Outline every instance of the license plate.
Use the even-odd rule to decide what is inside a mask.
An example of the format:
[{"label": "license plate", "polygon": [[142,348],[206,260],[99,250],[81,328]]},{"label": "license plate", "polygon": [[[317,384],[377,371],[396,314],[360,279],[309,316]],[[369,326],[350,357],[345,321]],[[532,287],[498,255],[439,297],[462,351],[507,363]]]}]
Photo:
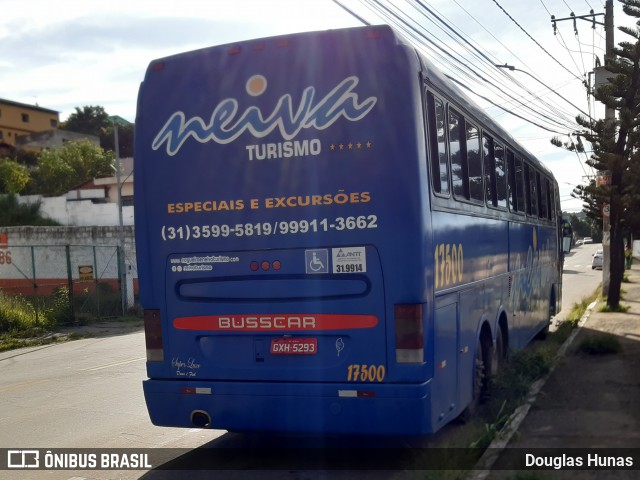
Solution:
[{"label": "license plate", "polygon": [[277,339],[272,339],[270,351],[271,354],[290,355],[313,355],[317,354],[317,338],[279,338]]}]

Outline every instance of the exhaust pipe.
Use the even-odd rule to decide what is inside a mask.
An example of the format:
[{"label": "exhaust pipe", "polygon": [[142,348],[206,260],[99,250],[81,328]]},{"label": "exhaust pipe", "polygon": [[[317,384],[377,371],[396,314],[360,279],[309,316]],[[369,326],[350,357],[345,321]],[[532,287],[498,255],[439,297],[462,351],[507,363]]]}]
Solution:
[{"label": "exhaust pipe", "polygon": [[210,415],[206,412],[201,410],[196,410],[191,413],[191,422],[195,427],[200,428],[209,428],[211,424],[211,419]]}]

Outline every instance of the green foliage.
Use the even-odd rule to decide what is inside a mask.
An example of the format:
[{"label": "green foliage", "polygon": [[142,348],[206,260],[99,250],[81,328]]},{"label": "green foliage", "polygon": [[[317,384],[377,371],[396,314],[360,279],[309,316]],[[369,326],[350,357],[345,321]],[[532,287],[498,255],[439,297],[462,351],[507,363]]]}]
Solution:
[{"label": "green foliage", "polygon": [[73,322],[73,311],[70,300],[69,289],[66,287],[61,287],[56,289],[52,298],[52,301],[49,306],[45,311],[47,316],[53,324],[58,325],[67,324]]},{"label": "green foliage", "polygon": [[[75,112],[70,115],[67,120],[60,125],[60,129],[94,135],[100,137],[100,145],[104,150],[115,151],[113,122],[111,118],[102,106],[86,106],[75,108]],[[121,157],[133,157],[133,145],[134,125],[123,122],[118,122],[119,152]]]},{"label": "green foliage", "polygon": [[496,416],[495,421],[485,424],[483,433],[479,437],[478,439],[471,443],[470,448],[480,448],[485,449],[489,447],[494,438],[501,432],[508,422],[509,414],[504,412],[507,405],[507,400],[504,400]]},{"label": "green foliage", "polygon": [[611,313],[625,313],[629,310],[629,306],[619,304],[614,307],[604,304],[599,310],[600,312]]},{"label": "green foliage", "polygon": [[39,314],[37,307],[28,299],[20,295],[7,295],[0,292],[0,333],[11,332],[11,333],[22,332],[27,332],[31,333],[35,330],[46,328],[52,325],[51,319],[43,314]]},{"label": "green foliage", "polygon": [[57,326],[71,323],[73,319],[73,314],[69,297],[69,291],[65,286],[56,290],[51,297],[27,297],[20,295],[11,295],[0,292],[0,333],[11,333],[18,336],[32,335]]},{"label": "green foliage", "polygon": [[521,400],[527,395],[532,382],[540,378],[549,372],[552,363],[553,357],[540,349],[527,349],[514,352],[502,370],[492,383],[488,414],[491,419],[500,418],[501,414],[505,409],[509,413],[520,404]]},{"label": "green foliage", "polygon": [[109,116],[102,106],[85,106],[81,108],[75,106],[75,112],[70,115],[66,121],[61,123],[59,129],[88,134],[96,136],[100,136],[104,129],[108,128],[110,124]]},{"label": "green foliage", "polygon": [[0,158],[0,193],[17,194],[23,191],[27,185],[30,178],[28,169],[13,159],[5,158]]},{"label": "green foliage", "polygon": [[601,355],[618,353],[622,351],[622,347],[618,339],[612,334],[607,333],[603,334],[590,336],[582,340],[578,348],[580,352],[591,355]]},{"label": "green foliage", "polygon": [[0,225],[5,226],[54,226],[59,224],[53,220],[47,218],[43,218],[40,213],[40,203],[26,204],[19,203],[15,195],[0,195]]},{"label": "green foliage", "polygon": [[40,193],[48,195],[58,196],[70,190],[75,186],[99,176],[113,175],[114,156],[112,152],[106,152],[101,148],[86,140],[74,142],[69,142],[59,149],[45,150],[38,155],[38,168],[35,175]]},{"label": "green foliage", "polygon": [[[134,137],[134,127],[133,123],[128,125],[118,125],[118,135],[119,153],[121,158],[133,157]],[[115,151],[114,134],[113,126],[111,123],[100,135],[100,145],[106,150],[110,150]]]},{"label": "green foliage", "polygon": [[598,240],[602,235],[601,228],[601,224],[599,225],[593,220],[583,215],[569,214],[568,219],[572,227],[574,236],[577,240],[586,237],[591,237]]}]

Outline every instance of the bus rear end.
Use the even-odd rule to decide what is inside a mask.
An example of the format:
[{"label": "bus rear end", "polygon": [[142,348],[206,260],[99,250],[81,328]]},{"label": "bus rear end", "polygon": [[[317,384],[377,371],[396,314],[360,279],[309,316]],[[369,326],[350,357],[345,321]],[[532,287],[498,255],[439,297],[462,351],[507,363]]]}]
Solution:
[{"label": "bus rear end", "polygon": [[143,386],[152,422],[157,425],[210,427],[238,431],[285,431],[399,434],[433,431],[428,407],[431,366],[424,361],[427,310],[422,237],[429,220],[425,188],[424,138],[418,63],[414,51],[400,43],[388,27],[372,27],[269,38],[196,51],[152,62],[140,89],[135,150],[136,233],[141,299],[144,308],[148,377]]}]

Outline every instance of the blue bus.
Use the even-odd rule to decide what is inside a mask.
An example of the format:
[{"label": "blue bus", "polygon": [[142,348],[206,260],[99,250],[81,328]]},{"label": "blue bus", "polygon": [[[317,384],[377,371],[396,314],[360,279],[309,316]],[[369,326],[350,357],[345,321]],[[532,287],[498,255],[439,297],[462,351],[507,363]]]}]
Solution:
[{"label": "blue bus", "polygon": [[264,431],[399,435],[432,433],[476,405],[509,349],[520,349],[545,330],[561,303],[561,216],[557,184],[551,172],[465,96],[420,53],[387,25],[263,38],[184,53],[151,62],[139,91],[135,147],[135,219],[140,298],[144,311],[148,379],[142,383],[151,420],[155,425],[217,428],[232,431]]}]

